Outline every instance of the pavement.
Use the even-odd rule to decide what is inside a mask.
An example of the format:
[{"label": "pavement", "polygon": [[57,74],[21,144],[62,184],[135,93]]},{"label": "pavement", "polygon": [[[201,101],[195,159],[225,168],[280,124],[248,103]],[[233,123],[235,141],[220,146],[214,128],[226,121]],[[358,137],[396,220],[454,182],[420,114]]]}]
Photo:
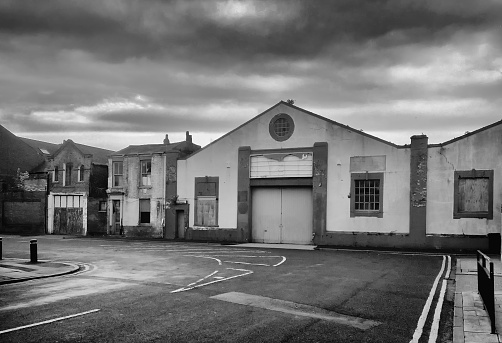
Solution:
[{"label": "pavement", "polygon": [[475,257],[457,257],[456,284],[454,304],[454,314],[453,343],[489,343],[502,342],[502,263],[499,258],[491,259],[494,264],[495,284],[495,320],[496,334],[491,334],[491,323],[488,314],[483,305],[483,302],[477,290],[477,262]]},{"label": "pavement", "polygon": [[0,285],[37,279],[58,276],[73,273],[80,269],[79,265],[67,262],[41,261],[36,263],[32,263],[28,260],[9,258],[0,259]]}]

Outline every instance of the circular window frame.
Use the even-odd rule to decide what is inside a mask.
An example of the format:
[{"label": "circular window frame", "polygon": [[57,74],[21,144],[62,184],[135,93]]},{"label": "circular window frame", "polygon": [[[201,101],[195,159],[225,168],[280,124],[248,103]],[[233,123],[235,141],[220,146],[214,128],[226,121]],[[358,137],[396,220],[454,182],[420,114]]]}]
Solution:
[{"label": "circular window frame", "polygon": [[[285,113],[281,113],[276,115],[271,119],[271,120],[269,124],[269,132],[272,138],[277,141],[281,142],[286,140],[290,138],[294,132],[295,127],[293,119],[287,114]],[[289,130],[285,135],[281,136],[278,135],[275,131],[275,122],[281,119],[282,119],[286,120],[289,125]]]}]

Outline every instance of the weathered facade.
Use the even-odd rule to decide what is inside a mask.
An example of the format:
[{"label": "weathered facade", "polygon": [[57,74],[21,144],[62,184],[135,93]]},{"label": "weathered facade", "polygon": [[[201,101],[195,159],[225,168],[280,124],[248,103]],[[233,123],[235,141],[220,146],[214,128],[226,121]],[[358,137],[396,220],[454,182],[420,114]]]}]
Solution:
[{"label": "weathered facade", "polygon": [[36,169],[45,162],[43,153],[32,147],[21,138],[16,136],[0,125],[0,233],[17,234],[41,234],[45,233],[46,213],[46,172],[37,173]]},{"label": "weathered facade", "polygon": [[106,234],[107,202],[106,190],[108,173],[107,156],[112,151],[76,144],[70,140],[65,140],[56,152],[49,156],[45,169],[50,174],[49,181],[48,212],[47,219],[47,233],[52,234],[95,235]]},{"label": "weathered facade", "polygon": [[425,135],[411,137],[410,145],[399,146],[286,103],[281,102],[187,158],[178,161],[177,202],[186,202],[189,221],[184,235],[185,239],[248,242],[288,243],[370,247],[433,249],[466,249],[485,248],[499,239],[501,222],[500,211],[502,200],[500,178],[502,170],[501,122],[443,144],[429,145]]},{"label": "weathered facade", "polygon": [[176,189],[177,159],[186,156],[199,149],[198,145],[192,143],[192,138],[187,131],[185,141],[170,144],[167,134],[163,144],[154,144],[130,146],[114,153],[109,157],[108,194],[108,234],[121,234],[128,236],[162,238],[175,238],[174,220],[176,201]]}]

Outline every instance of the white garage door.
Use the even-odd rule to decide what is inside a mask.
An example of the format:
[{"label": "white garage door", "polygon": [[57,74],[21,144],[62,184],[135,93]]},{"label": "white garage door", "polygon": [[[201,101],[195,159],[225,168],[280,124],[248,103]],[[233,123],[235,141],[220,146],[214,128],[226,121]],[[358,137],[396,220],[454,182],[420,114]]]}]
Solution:
[{"label": "white garage door", "polygon": [[313,206],[312,203],[312,190],[309,188],[254,188],[252,191],[252,237],[254,242],[275,243],[310,244],[312,239]]}]

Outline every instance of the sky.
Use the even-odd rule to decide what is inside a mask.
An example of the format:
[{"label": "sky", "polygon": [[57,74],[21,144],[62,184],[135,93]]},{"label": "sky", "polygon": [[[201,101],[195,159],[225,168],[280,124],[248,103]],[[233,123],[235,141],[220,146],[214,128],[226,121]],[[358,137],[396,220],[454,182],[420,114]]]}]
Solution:
[{"label": "sky", "polygon": [[71,139],[76,142],[117,151],[132,144],[162,143],[166,132],[172,142],[183,140],[188,129],[195,143],[204,146],[283,100],[294,99],[296,106],[397,144],[409,144],[411,135],[426,134],[431,144],[444,142],[502,119],[502,0],[244,0],[240,1],[186,0],[0,0],[0,124],[18,136],[56,143]]}]

